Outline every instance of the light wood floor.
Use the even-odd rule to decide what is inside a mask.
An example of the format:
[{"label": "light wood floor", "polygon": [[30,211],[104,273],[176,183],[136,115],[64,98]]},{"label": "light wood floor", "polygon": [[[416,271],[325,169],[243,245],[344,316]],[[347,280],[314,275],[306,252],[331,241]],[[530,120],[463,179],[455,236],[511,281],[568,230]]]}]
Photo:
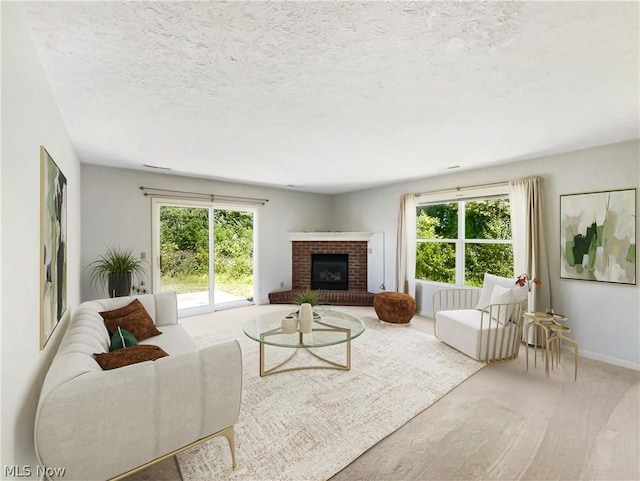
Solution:
[{"label": "light wood floor", "polygon": [[[579,359],[578,381],[574,383],[572,355],[564,354],[561,366],[545,377],[543,365],[526,369],[523,345],[519,358],[513,362],[486,366],[429,408],[373,447],[333,477],[331,481],[379,480],[402,481],[455,480],[640,480],[640,372],[584,358]],[[182,320],[184,326],[194,337],[219,329],[241,326],[254,309],[273,309],[277,306],[260,306],[226,311]],[[129,477],[128,481],[177,481],[181,480],[176,460],[172,458]],[[428,319],[416,315],[408,328],[433,333],[433,323]],[[344,307],[357,314],[376,316],[371,308]]]}]

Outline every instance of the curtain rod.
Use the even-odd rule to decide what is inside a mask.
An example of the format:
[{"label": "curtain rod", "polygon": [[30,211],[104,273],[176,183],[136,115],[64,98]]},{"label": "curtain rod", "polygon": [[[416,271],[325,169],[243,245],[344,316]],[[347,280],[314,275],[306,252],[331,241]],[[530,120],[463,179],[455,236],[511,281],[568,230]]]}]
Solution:
[{"label": "curtain rod", "polygon": [[415,193],[412,195],[418,196],[437,193],[454,192],[483,187],[506,186],[510,185],[508,181],[503,181],[497,182],[492,183],[471,185],[454,187],[450,188],[424,192]]},{"label": "curtain rod", "polygon": [[256,204],[263,205],[267,203],[270,199],[265,199],[214,194],[164,189],[154,188],[141,186],[139,190],[143,191],[143,195],[149,197],[159,197],[179,199],[201,200],[230,202]]}]

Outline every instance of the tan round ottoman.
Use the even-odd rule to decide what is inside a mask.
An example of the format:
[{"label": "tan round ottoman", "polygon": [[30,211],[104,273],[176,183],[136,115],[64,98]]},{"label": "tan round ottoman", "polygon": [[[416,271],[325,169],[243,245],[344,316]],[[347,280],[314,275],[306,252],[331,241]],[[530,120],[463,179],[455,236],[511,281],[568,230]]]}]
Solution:
[{"label": "tan round ottoman", "polygon": [[375,294],[373,301],[373,305],[376,313],[379,319],[385,322],[398,325],[405,325],[409,323],[416,311],[416,302],[414,298],[407,294],[395,292],[384,292]]}]

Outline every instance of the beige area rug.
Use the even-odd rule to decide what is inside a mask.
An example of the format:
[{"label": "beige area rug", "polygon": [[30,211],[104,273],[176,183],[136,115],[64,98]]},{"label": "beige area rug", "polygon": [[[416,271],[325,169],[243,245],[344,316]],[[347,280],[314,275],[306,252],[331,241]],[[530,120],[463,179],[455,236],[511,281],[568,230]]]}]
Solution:
[{"label": "beige area rug", "polygon": [[[244,376],[242,404],[239,421],[236,425],[236,452],[238,467],[232,471],[228,446],[224,438],[216,438],[177,456],[183,481],[236,480],[326,480],[349,464],[361,454],[400,427],[484,366],[454,350],[433,337],[414,329],[384,325],[371,317],[364,318],[367,330],[352,342],[352,367],[350,371],[322,370],[305,370],[277,374],[260,378],[258,371],[258,344],[237,330],[219,333],[196,339],[202,346],[233,338],[237,339],[242,347]],[[321,355],[344,362],[345,349],[344,345],[319,349]],[[267,363],[277,362],[279,356],[291,354],[291,350],[267,347]],[[300,365],[318,363],[308,353],[302,352],[293,360]]]}]

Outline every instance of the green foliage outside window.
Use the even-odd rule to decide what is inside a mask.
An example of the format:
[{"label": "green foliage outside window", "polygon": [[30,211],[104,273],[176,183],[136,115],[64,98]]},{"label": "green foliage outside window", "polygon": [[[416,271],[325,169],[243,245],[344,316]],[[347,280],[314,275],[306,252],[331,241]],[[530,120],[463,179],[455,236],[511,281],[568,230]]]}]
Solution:
[{"label": "green foliage outside window", "polygon": [[417,245],[416,260],[416,279],[422,279],[454,284],[456,280],[455,261],[455,245],[443,243],[421,243]]},{"label": "green foliage outside window", "polygon": [[465,203],[465,239],[511,239],[511,226],[509,204],[508,199],[496,199],[494,200],[470,201]]},{"label": "green foliage outside window", "polygon": [[[191,292],[208,289],[209,279],[209,208],[171,207],[162,207],[161,212],[161,230],[162,282],[163,286],[179,292]],[[214,271],[217,288],[239,296],[248,297],[252,296],[253,272],[253,215],[247,212],[227,210],[214,210]]]},{"label": "green foliage outside window", "polygon": [[175,277],[188,276],[202,276],[208,274],[209,254],[209,248],[208,209],[202,208],[165,207],[161,208],[161,242],[162,272],[163,276]]},{"label": "green foliage outside window", "polygon": [[[505,277],[513,276],[513,252],[511,244],[489,243],[475,243],[471,240],[509,240],[511,236],[511,225],[508,199],[492,199],[422,206],[418,206],[416,232],[418,241],[416,253],[416,278],[452,284],[456,284],[456,240],[458,236],[458,207],[464,205],[465,235],[464,251],[465,259],[464,273],[466,285],[481,287],[485,271]],[[421,239],[443,239],[443,242],[420,242]],[[453,240],[448,243],[445,239]]]},{"label": "green foliage outside window", "polygon": [[483,286],[484,274],[487,272],[498,276],[510,278],[513,277],[513,252],[512,245],[508,244],[476,244],[468,243],[465,247],[465,285],[479,287]]},{"label": "green foliage outside window", "polygon": [[[416,278],[432,280],[438,282],[455,283],[455,245],[450,243],[418,243],[416,254]],[[430,206],[421,211],[417,217],[417,239],[456,238],[449,235],[446,237],[442,234],[446,231],[442,227],[440,218],[434,216],[430,216],[427,212],[435,213],[430,207],[441,207],[439,206]],[[457,229],[457,205],[454,204],[456,214],[455,219],[456,231]],[[451,211],[447,211],[448,219],[451,220]]]},{"label": "green foliage outside window", "polygon": [[457,239],[458,235],[458,203],[448,203],[444,204],[431,205],[418,207],[417,230],[417,239]]},{"label": "green foliage outside window", "polygon": [[214,210],[214,219],[215,260],[214,269],[217,279],[220,275],[250,283],[253,275],[253,214],[245,212],[226,210]]}]

